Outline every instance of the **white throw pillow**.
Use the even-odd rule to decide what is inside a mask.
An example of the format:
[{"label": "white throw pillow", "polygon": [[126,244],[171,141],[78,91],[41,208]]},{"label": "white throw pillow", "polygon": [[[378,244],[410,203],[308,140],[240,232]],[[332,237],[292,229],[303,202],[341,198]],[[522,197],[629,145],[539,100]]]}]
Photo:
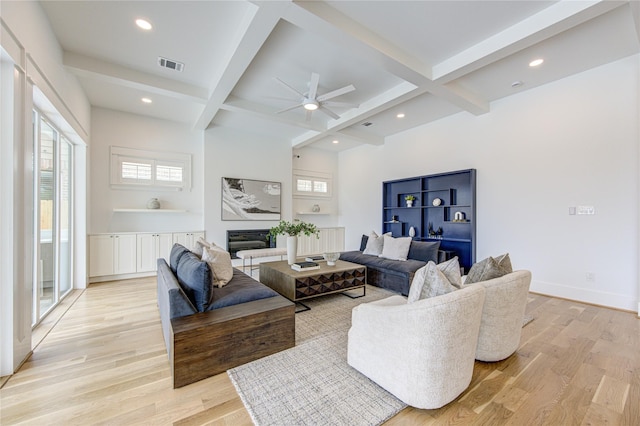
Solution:
[{"label": "white throw pillow", "polygon": [[203,255],[202,260],[207,262],[211,270],[212,284],[213,286],[222,287],[228,283],[233,278],[233,268],[230,255],[228,252],[216,246],[211,246],[213,247],[203,249]]},{"label": "white throw pillow", "polygon": [[382,252],[379,257],[395,260],[406,261],[412,239],[411,237],[401,237],[395,238],[389,235],[385,234],[383,237],[383,247]]},{"label": "white throw pillow", "polygon": [[199,237],[191,251],[195,254],[201,258],[202,258],[203,254],[203,249],[206,248],[210,248],[211,244],[209,243],[201,237]]},{"label": "white throw pillow", "polygon": [[367,254],[379,256],[381,253],[382,255],[384,240],[384,235],[391,235],[391,233],[388,233],[381,236],[377,235],[373,230],[369,236],[365,249],[362,254]]},{"label": "white throw pillow", "polygon": [[444,295],[458,289],[452,285],[442,271],[437,266],[434,262],[430,261],[425,266],[416,271],[410,289],[407,302],[412,303],[422,299]]}]

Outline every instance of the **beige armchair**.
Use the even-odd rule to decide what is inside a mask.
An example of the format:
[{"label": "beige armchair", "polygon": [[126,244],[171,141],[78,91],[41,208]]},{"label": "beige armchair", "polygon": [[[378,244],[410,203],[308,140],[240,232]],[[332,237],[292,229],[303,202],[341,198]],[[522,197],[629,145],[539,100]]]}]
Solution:
[{"label": "beige armchair", "polygon": [[517,349],[520,343],[522,325],[531,279],[531,271],[519,270],[497,278],[468,285],[469,287],[478,286],[483,286],[486,292],[478,341],[475,358],[480,361],[491,362],[503,360],[513,354]]},{"label": "beige armchair", "polygon": [[483,286],[469,286],[458,291],[408,304],[405,297],[397,296],[357,306],[352,312],[352,325],[348,335],[348,363],[369,378],[407,404],[417,408],[430,409],[439,408],[452,401],[466,389],[471,381],[485,291]]}]

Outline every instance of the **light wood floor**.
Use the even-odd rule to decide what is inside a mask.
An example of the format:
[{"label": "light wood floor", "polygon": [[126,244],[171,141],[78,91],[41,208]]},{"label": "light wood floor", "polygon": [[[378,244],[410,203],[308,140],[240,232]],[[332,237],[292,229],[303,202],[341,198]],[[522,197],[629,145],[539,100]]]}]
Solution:
[{"label": "light wood floor", "polygon": [[[82,293],[35,349],[33,355],[0,391],[0,424],[59,425],[112,424],[249,425],[252,421],[225,373],[176,390],[172,389],[167,354],[164,346],[156,303],[155,278],[142,279],[95,284]],[[527,309],[536,319],[524,328],[520,348],[516,354],[499,363],[476,363],[473,380],[468,390],[452,403],[438,410],[406,409],[389,421],[388,425],[470,424],[479,425],[640,425],[640,321],[634,314],[531,294]]]}]

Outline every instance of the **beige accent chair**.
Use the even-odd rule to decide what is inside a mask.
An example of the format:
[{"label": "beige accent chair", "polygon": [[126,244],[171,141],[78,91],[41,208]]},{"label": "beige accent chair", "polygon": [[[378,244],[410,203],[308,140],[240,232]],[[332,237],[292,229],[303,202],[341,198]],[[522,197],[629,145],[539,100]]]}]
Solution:
[{"label": "beige accent chair", "polygon": [[483,286],[471,286],[440,296],[421,300],[408,304],[406,298],[399,295],[357,306],[352,310],[352,325],[348,334],[348,363],[353,367],[410,406],[425,409],[440,408],[458,397],[470,384],[473,372],[475,355],[485,291]]},{"label": "beige accent chair", "polygon": [[486,292],[475,358],[480,361],[493,362],[505,359],[514,353],[519,348],[523,321],[531,279],[531,271],[519,270],[497,278],[472,284],[468,287],[483,286]]}]

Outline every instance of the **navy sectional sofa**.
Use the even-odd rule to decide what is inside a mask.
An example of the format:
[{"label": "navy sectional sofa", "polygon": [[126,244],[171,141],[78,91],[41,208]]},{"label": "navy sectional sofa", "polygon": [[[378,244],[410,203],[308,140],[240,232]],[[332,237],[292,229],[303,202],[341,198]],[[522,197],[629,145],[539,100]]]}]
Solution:
[{"label": "navy sectional sofa", "polygon": [[163,257],[157,260],[157,280],[158,304],[163,332],[171,366],[174,389],[225,371],[234,367],[295,346],[295,305],[271,289],[238,270],[234,268],[233,278],[221,288],[211,286],[211,272],[208,264],[180,244],[174,244],[171,253],[169,266]]},{"label": "navy sectional sofa", "polygon": [[437,264],[441,259],[442,253],[439,253],[440,241],[429,242],[412,241],[406,261],[392,260],[379,257],[375,255],[363,254],[368,237],[363,234],[360,250],[344,252],[342,252],[339,259],[367,266],[367,283],[373,285],[387,289],[401,294],[407,297],[414,274],[417,270],[426,265],[428,261],[433,261]]}]

